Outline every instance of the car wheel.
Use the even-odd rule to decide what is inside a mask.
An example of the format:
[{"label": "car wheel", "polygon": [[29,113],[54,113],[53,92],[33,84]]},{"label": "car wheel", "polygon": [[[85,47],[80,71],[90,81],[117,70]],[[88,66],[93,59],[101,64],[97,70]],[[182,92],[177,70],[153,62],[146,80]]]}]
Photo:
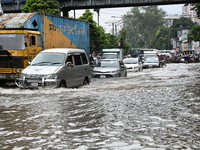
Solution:
[{"label": "car wheel", "polygon": [[67,88],[65,81],[62,80],[60,83],[59,87],[63,88]]},{"label": "car wheel", "polygon": [[89,85],[89,79],[87,78],[85,78],[83,84],[84,85]]}]

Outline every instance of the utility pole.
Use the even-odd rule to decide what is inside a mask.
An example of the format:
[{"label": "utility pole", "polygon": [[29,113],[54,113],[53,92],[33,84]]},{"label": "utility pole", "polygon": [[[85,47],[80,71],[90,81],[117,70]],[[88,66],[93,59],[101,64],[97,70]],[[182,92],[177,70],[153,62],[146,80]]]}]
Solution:
[{"label": "utility pole", "polygon": [[99,18],[100,8],[95,8],[94,11],[96,11],[98,16],[97,15],[98,23],[98,27],[99,25]]}]

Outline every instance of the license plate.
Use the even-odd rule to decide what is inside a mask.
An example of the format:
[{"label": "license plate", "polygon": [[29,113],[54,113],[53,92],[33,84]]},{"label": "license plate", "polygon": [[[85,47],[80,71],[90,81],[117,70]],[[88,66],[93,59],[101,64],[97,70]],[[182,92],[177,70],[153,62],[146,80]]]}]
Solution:
[{"label": "license plate", "polygon": [[106,76],[104,75],[100,75],[100,78],[106,78]]},{"label": "license plate", "polygon": [[38,87],[38,83],[31,83],[31,86],[34,87]]}]

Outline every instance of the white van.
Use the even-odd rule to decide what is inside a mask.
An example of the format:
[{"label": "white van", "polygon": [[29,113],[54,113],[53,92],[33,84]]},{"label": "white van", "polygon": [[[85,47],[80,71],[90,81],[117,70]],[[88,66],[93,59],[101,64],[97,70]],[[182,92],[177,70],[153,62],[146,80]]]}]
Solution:
[{"label": "white van", "polygon": [[91,70],[88,58],[84,50],[79,49],[61,48],[54,48],[52,49],[48,49],[41,52],[33,59],[29,66],[24,69],[20,75],[20,77],[16,79],[15,83],[18,87],[23,88],[32,88],[30,89],[39,88],[55,88],[60,87],[67,88],[78,87],[80,86],[89,84],[91,81]]}]

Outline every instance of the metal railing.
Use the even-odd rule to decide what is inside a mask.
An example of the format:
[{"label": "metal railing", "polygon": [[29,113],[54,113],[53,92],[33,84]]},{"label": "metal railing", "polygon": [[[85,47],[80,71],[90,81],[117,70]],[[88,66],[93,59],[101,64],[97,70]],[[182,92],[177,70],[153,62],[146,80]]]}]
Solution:
[{"label": "metal railing", "polygon": [[[181,4],[192,3],[197,3],[200,1],[198,0],[57,0],[60,9],[67,12],[71,10],[84,9],[103,8],[122,7],[143,6],[158,5]],[[8,13],[11,12],[21,12],[26,0],[1,0],[1,4],[4,12]]]}]

